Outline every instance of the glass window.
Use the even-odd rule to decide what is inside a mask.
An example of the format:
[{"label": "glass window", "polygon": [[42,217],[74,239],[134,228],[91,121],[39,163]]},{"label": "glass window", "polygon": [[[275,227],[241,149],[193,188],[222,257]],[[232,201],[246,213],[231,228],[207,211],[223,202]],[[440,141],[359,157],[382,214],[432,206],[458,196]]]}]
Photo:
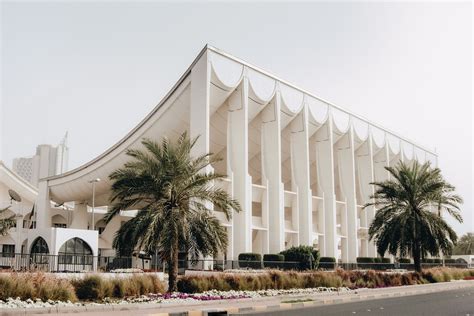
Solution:
[{"label": "glass window", "polygon": [[15,249],[15,245],[4,244],[2,248],[2,257],[14,257]]},{"label": "glass window", "polygon": [[79,238],[72,238],[65,242],[61,247],[58,254],[59,256],[59,263],[64,264],[92,265],[92,250],[86,242]]},{"label": "glass window", "polygon": [[48,264],[49,260],[48,261],[49,258],[48,253],[49,255],[49,250],[48,246],[46,242],[42,237],[38,237],[33,243],[31,249],[31,262],[35,264]]},{"label": "glass window", "polygon": [[42,237],[38,237],[33,243],[31,250],[31,254],[49,254],[49,250],[48,246],[46,242]]}]

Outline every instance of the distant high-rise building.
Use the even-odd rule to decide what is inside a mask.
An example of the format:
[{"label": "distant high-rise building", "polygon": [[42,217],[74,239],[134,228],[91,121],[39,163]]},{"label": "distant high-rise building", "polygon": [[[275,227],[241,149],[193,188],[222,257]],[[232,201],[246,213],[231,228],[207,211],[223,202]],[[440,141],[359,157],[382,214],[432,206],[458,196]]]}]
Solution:
[{"label": "distant high-rise building", "polygon": [[67,132],[61,142],[56,146],[45,144],[38,145],[36,149],[36,154],[31,157],[21,157],[13,159],[13,170],[19,175],[33,185],[38,186],[39,179],[63,173],[67,171],[68,165],[68,161]]}]

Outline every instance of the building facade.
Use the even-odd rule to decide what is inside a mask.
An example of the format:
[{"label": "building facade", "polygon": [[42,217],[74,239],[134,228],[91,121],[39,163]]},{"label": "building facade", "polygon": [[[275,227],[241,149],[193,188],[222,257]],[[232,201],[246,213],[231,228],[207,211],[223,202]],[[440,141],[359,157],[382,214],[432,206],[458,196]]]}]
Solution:
[{"label": "building facade", "polygon": [[[79,238],[87,242],[93,253],[113,253],[110,237],[127,217],[117,218],[104,227],[101,234],[91,230],[91,208],[107,208],[110,199],[111,183],[108,176],[127,161],[126,149],[141,149],[143,137],[159,141],[165,136],[174,139],[187,130],[192,137],[200,136],[192,154],[212,152],[224,158],[209,169],[228,175],[226,179],[218,184],[239,201],[244,210],[227,220],[217,208],[214,212],[229,232],[229,246],[225,255],[227,259],[235,259],[242,252],[275,253],[294,245],[311,245],[320,249],[322,255],[335,257],[344,262],[354,262],[358,256],[376,256],[375,246],[368,240],[368,227],[376,212],[373,207],[363,208],[373,191],[370,182],[388,179],[388,172],[383,168],[400,162],[427,161],[437,164],[436,154],[359,116],[320,98],[237,58],[207,45],[163,100],[128,134],[108,150],[87,164],[63,174],[41,179],[39,183],[35,217],[37,235],[42,237],[51,249],[59,249],[64,240],[50,231],[53,226],[53,205],[73,205],[65,230],[70,230],[69,238]],[[96,230],[102,225],[100,216],[94,218]],[[90,181],[100,178],[99,183]]]},{"label": "building facade", "polygon": [[60,174],[66,172],[68,169],[68,159],[69,149],[67,146],[67,132],[66,134],[60,143],[56,146],[44,144],[37,146],[35,155],[31,157],[21,157],[13,159],[13,171],[34,186],[38,187],[39,179]]}]

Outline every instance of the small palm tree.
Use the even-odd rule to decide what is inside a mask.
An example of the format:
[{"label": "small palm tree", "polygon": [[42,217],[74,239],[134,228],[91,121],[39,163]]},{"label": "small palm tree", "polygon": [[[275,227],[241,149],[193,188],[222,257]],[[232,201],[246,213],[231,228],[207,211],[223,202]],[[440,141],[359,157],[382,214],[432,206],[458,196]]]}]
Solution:
[{"label": "small palm tree", "polygon": [[119,255],[129,255],[136,249],[159,255],[162,261],[168,264],[169,283],[168,292],[177,291],[178,255],[180,250],[185,250],[194,261],[200,256],[212,256],[227,248],[227,231],[212,214],[211,205],[216,206],[229,220],[232,210],[240,211],[240,205],[223,190],[214,186],[214,182],[223,179],[224,176],[211,172],[207,172],[206,168],[220,159],[210,153],[195,157],[191,157],[191,150],[197,139],[190,140],[186,133],[183,133],[175,144],[165,137],[160,144],[146,139],[141,142],[146,150],[128,150],[127,155],[133,158],[124,167],[113,172],[109,178],[113,180],[111,201],[112,206],[105,218],[107,223],[122,210],[131,209],[139,209],[137,216],[123,224],[116,234],[113,244]]},{"label": "small palm tree", "polygon": [[0,236],[3,236],[7,234],[9,229],[15,225],[14,215],[10,216],[5,216],[5,214],[3,214],[9,210],[9,207],[5,207],[7,208],[0,209]]},{"label": "small palm tree", "polygon": [[474,233],[468,233],[464,235],[458,240],[458,241],[454,249],[453,254],[458,255],[473,255],[474,253]]},{"label": "small palm tree", "polygon": [[421,271],[421,258],[428,254],[439,255],[440,251],[446,254],[450,254],[457,239],[457,235],[442,217],[442,211],[446,212],[459,222],[463,222],[458,208],[462,202],[462,198],[454,193],[455,188],[444,180],[439,168],[431,168],[429,163],[421,164],[415,161],[411,166],[401,163],[394,167],[386,167],[393,179],[382,182],[370,183],[376,187],[374,195],[372,196],[373,202],[368,203],[363,207],[375,206],[378,210],[373,221],[370,226],[369,233],[370,239],[375,241],[378,253],[383,256],[387,250],[392,255],[404,256],[409,255],[413,257],[416,271]]}]

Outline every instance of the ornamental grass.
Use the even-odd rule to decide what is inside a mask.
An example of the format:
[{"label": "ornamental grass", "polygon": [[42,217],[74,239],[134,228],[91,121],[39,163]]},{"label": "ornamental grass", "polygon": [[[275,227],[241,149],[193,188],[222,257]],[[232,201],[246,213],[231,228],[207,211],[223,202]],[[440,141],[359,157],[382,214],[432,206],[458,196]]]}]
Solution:
[{"label": "ornamental grass", "polygon": [[[304,272],[270,270],[260,273],[249,274],[239,273],[220,273],[208,276],[202,275],[180,277],[178,283],[178,290],[183,293],[193,294],[212,290],[223,291],[234,291],[285,290],[319,288],[337,288],[344,287],[352,289],[363,288],[375,288],[444,282],[448,282],[452,280],[474,279],[474,269],[440,268],[424,269],[422,273],[412,272],[399,273],[368,270],[364,271],[360,270],[348,271],[340,269],[329,272],[318,271]],[[10,298],[50,300],[57,301],[101,301],[107,298],[114,298],[118,299],[139,297],[143,295],[165,293],[165,284],[159,280],[157,276],[148,274],[135,274],[130,276],[113,278],[105,277],[100,274],[89,274],[81,278],[58,278],[54,274],[34,273],[10,273],[0,275],[0,300],[4,301]]]},{"label": "ornamental grass", "polygon": [[474,270],[470,270],[451,268],[433,268],[422,271],[424,273],[410,272],[401,273],[387,272],[383,272],[371,270],[360,270],[348,271],[341,269],[331,272],[323,272],[319,271],[311,272],[284,272],[276,270],[267,271],[260,274],[226,274],[207,276],[203,275],[187,276],[181,277],[178,282],[178,291],[185,293],[198,293],[214,289],[220,291],[236,290],[249,291],[255,291],[271,289],[288,289],[330,287],[336,288],[341,287],[346,287],[351,289],[364,288],[376,288],[411,285],[442,282],[464,279],[474,276]]},{"label": "ornamental grass", "polygon": [[19,297],[23,300],[30,299],[40,299],[43,301],[51,300],[58,301],[77,301],[77,297],[74,288],[69,280],[41,273],[11,273],[0,275],[0,299],[5,300],[9,298],[15,298]]}]

